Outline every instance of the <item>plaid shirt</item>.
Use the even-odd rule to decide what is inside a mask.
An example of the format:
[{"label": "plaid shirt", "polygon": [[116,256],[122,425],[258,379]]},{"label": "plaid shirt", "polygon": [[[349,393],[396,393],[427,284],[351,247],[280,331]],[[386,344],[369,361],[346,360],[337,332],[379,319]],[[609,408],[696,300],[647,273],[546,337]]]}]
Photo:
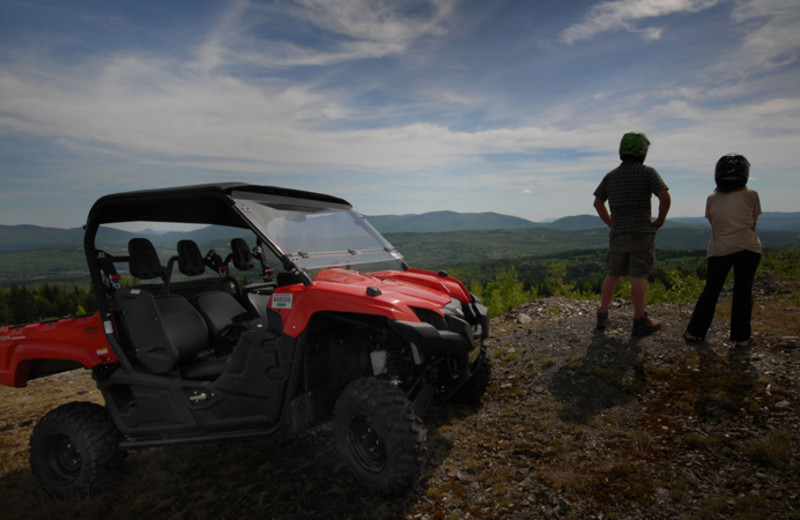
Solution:
[{"label": "plaid shirt", "polygon": [[594,192],[594,196],[604,201],[608,201],[613,225],[612,231],[623,233],[631,233],[644,232],[655,233],[657,229],[650,225],[651,219],[651,196],[663,190],[669,189],[655,169],[640,163],[627,161],[608,173]]}]

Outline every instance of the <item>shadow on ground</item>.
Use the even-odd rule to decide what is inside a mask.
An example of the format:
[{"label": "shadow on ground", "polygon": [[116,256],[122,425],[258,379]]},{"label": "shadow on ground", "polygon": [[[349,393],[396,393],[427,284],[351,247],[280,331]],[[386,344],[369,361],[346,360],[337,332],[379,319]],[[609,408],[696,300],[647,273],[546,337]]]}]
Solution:
[{"label": "shadow on ground", "polygon": [[607,337],[601,334],[596,334],[591,337],[584,356],[568,361],[554,373],[550,385],[551,394],[564,405],[563,418],[584,424],[589,418],[605,409],[625,405],[634,400],[636,395],[645,386],[645,372],[640,358],[641,350],[638,338],[633,337],[627,340],[614,337]]},{"label": "shadow on ground", "polygon": [[404,518],[410,507],[424,495],[426,478],[448,457],[452,445],[436,433],[438,420],[448,420],[446,414],[432,416],[428,421],[428,457],[424,476],[412,490],[397,497],[386,497],[365,492],[335,454],[332,427],[324,426],[288,441],[261,440],[235,441],[166,448],[153,448],[129,453],[125,475],[113,490],[87,499],[56,500],[40,490],[29,471],[16,471],[5,475],[0,482],[4,491],[0,499],[0,518],[33,520],[57,518],[105,519],[238,519],[302,520],[307,519],[387,519]]}]

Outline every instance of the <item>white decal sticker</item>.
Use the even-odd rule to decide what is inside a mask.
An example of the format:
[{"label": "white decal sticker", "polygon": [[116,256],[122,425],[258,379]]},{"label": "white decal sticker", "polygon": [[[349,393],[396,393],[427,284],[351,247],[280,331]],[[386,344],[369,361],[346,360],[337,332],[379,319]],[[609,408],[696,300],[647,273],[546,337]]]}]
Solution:
[{"label": "white decal sticker", "polygon": [[272,307],[276,309],[292,309],[293,294],[272,294]]}]

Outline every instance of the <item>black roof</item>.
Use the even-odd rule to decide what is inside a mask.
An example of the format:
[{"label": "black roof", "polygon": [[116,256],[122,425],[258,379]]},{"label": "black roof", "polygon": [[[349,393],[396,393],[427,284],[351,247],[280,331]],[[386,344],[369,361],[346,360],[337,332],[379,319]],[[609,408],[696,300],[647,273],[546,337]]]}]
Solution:
[{"label": "black roof", "polygon": [[237,182],[220,183],[137,191],[106,195],[97,200],[90,210],[87,220],[87,228],[93,228],[101,224],[137,221],[174,222],[201,224],[216,224],[240,227],[246,227],[236,212],[231,211],[232,201],[229,196],[232,191],[241,191],[259,194],[303,199],[352,207],[348,202],[338,197],[317,193],[278,187],[253,185]]}]

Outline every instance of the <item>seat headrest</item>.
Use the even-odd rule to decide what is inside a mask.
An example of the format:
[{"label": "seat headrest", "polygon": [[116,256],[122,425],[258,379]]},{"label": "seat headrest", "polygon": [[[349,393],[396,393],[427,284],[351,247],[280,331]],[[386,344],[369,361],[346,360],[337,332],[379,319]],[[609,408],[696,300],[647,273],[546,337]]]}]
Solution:
[{"label": "seat headrest", "polygon": [[138,279],[145,280],[162,277],[164,273],[164,269],[153,245],[147,238],[133,238],[128,242],[129,262],[129,268],[131,275]]},{"label": "seat headrest", "polygon": [[247,243],[243,238],[235,238],[231,240],[232,260],[235,267],[239,270],[245,271],[253,268],[254,264],[254,259]]},{"label": "seat headrest", "polygon": [[203,257],[197,244],[191,240],[180,240],[177,245],[179,271],[186,276],[197,276],[205,273],[205,266]]}]

